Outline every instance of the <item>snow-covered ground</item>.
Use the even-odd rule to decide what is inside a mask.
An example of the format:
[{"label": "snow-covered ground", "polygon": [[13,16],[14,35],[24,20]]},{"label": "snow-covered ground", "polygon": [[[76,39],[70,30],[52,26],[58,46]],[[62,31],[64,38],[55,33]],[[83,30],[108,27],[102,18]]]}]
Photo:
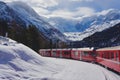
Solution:
[{"label": "snow-covered ground", "polygon": [[[7,45],[0,44],[0,80],[120,80],[120,76],[117,75],[97,65],[90,63],[83,62],[79,61],[64,59],[53,58],[43,57],[39,55],[35,52],[29,48],[22,44],[15,43],[13,42],[12,44],[14,43],[14,45]],[[7,44],[9,43],[8,41]]]}]

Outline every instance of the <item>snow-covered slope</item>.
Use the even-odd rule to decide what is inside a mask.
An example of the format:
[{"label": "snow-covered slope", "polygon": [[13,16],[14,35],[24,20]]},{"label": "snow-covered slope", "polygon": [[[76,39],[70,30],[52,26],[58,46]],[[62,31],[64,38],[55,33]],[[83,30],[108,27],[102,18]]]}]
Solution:
[{"label": "snow-covered slope", "polygon": [[103,25],[105,28],[106,25],[111,23],[114,24],[115,24],[117,23],[112,23],[115,19],[116,22],[116,20],[120,20],[120,11],[115,9],[109,9],[104,11],[103,11],[95,14],[91,16],[85,17],[82,18],[76,26],[77,30],[80,32],[82,32],[86,30],[86,29],[99,27]]},{"label": "snow-covered slope", "polygon": [[0,19],[3,20],[4,20],[10,23],[13,21],[14,21],[18,24],[25,27],[25,26],[28,27],[28,25],[34,25],[38,28],[42,35],[43,34],[45,37],[50,38],[57,38],[63,40],[65,39],[65,37],[60,31],[56,29],[48,23],[45,21],[44,21],[42,17],[38,15],[35,11],[26,4],[22,2],[15,2],[7,3],[7,4],[3,2],[0,2]]},{"label": "snow-covered slope", "polygon": [[119,23],[120,23],[120,11],[118,10],[110,9],[110,10],[99,12],[101,13],[96,13],[95,15],[88,17],[84,17],[82,20],[81,18],[80,22],[74,27],[79,31],[75,33],[65,33],[66,36],[67,34],[67,36],[70,40],[77,41],[75,40],[79,41],[85,38],[86,37],[87,37],[95,33],[95,32],[99,32],[111,27]]},{"label": "snow-covered slope", "polygon": [[[109,78],[109,80],[119,80],[120,78],[119,76],[99,66],[89,63],[87,63],[79,61],[69,60],[65,59],[47,58],[42,57],[32,50],[26,46],[22,44],[14,42],[15,41],[10,40],[14,45],[9,45],[11,42],[9,42],[9,39],[6,42],[8,45],[0,44],[0,80],[82,80],[106,80],[106,78]],[[0,41],[5,41],[3,40],[7,38],[2,37],[2,40],[0,37]]]},{"label": "snow-covered slope", "polygon": [[120,44],[120,23],[118,24],[116,24],[116,25],[109,28],[100,32],[97,32],[90,36],[86,38],[85,38],[81,41],[84,46],[88,46],[99,47],[106,47],[115,46],[119,46]]},{"label": "snow-covered slope", "polygon": [[16,43],[13,45],[1,45],[0,43],[0,80],[35,80],[37,79],[42,80],[41,78],[45,76],[46,75],[52,74],[55,71],[57,71],[57,68],[55,64],[51,62],[49,62],[43,58],[35,52],[29,48],[25,46],[22,44],[16,44]]}]

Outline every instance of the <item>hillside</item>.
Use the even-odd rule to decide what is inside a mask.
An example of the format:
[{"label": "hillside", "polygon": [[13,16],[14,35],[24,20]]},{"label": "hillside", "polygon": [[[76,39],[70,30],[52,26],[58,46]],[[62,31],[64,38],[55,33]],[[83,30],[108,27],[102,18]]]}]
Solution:
[{"label": "hillside", "polygon": [[97,47],[105,47],[110,46],[108,47],[113,46],[115,46],[120,45],[120,23],[108,29],[104,30],[100,32],[96,32],[96,33],[82,40],[83,43],[81,43],[85,46],[90,46],[94,47],[92,46]]},{"label": "hillside", "polygon": [[42,17],[37,14],[33,9],[24,3],[22,2],[14,2],[8,3],[0,2],[0,35],[5,36],[7,32],[8,34],[8,36],[13,39],[19,42],[23,43],[28,46],[35,50],[36,51],[38,51],[38,49],[43,48],[50,48],[51,44],[55,45],[56,41],[58,41],[58,40],[62,42],[66,41],[66,39],[64,35],[58,30],[42,19]]}]

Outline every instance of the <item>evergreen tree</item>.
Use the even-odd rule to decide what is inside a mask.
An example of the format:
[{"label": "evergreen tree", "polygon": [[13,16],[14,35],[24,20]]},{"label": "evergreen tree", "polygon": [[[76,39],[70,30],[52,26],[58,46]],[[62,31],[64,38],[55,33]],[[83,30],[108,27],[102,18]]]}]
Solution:
[{"label": "evergreen tree", "polygon": [[0,20],[0,34],[1,36],[5,36],[8,31],[8,26],[6,21],[2,20]]}]

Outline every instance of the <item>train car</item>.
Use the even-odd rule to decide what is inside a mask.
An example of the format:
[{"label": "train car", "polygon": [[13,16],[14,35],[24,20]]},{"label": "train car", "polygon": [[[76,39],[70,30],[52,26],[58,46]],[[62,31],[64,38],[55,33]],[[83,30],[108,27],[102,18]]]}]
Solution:
[{"label": "train car", "polygon": [[71,58],[77,60],[81,60],[82,59],[81,56],[81,51],[75,48],[74,47],[71,51]]},{"label": "train car", "polygon": [[57,49],[52,49],[51,52],[51,57],[60,57],[61,55],[61,51]]},{"label": "train car", "polygon": [[71,58],[71,49],[52,49],[51,56],[52,57],[67,58]]},{"label": "train car", "polygon": [[40,55],[48,57],[52,57],[65,58],[69,58],[77,60],[90,61],[94,61],[95,63],[95,55],[94,57],[95,53],[93,53],[93,49],[91,48],[68,48],[66,49],[40,49],[39,52]]},{"label": "train car", "polygon": [[73,59],[87,61],[92,62],[96,62],[96,55],[95,57],[96,54],[93,49],[94,48],[78,48],[76,49],[72,49],[71,54],[71,56]]},{"label": "train car", "polygon": [[104,66],[114,70],[115,71],[119,72],[120,74],[120,46],[115,46],[117,47],[112,47],[97,49],[96,51],[97,55],[96,59],[97,57],[97,63],[98,63]]},{"label": "train car", "polygon": [[40,49],[39,52],[40,55],[42,56],[51,57],[51,49]]},{"label": "train car", "polygon": [[41,56],[52,57],[65,58],[71,58],[71,49],[41,49],[40,48],[39,53]]}]

